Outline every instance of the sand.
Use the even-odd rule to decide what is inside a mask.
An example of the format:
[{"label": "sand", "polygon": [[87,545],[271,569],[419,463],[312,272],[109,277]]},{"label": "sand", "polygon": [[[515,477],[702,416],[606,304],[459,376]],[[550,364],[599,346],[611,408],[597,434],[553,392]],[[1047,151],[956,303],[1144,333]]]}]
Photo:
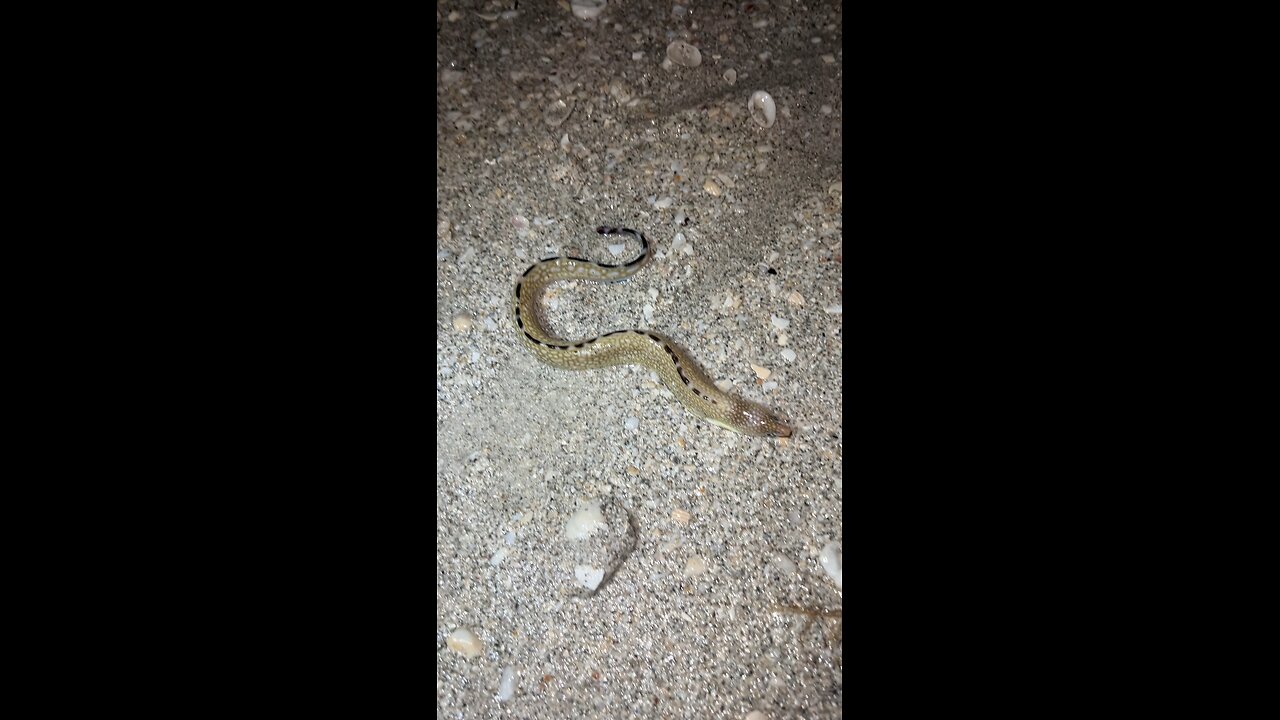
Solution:
[{"label": "sand", "polygon": [[[747,718],[835,718],[842,710],[842,592],[818,560],[823,548],[842,539],[842,21],[839,3],[612,3],[594,20],[575,18],[567,3],[437,3],[437,608],[437,716],[441,718]],[[536,259],[569,253],[616,264],[634,258],[639,244],[593,233],[603,223],[644,231],[656,251],[654,262],[626,284],[565,283],[548,292],[548,320],[562,338],[577,339],[623,328],[652,328],[670,335],[731,391],[774,409],[797,428],[789,440],[741,436],[691,416],[645,368],[623,366],[574,373],[544,366],[520,345],[509,312],[515,280]],[[747,100],[760,89],[775,100],[776,122],[766,129],[753,120]],[[702,64],[662,66],[673,39],[698,47]],[[473,633],[476,642],[448,642],[459,628]]]}]

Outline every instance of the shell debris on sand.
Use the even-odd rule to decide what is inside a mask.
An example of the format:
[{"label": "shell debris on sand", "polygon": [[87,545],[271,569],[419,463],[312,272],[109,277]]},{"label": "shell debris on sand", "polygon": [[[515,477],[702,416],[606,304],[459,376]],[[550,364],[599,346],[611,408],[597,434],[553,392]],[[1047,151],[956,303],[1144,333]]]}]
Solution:
[{"label": "shell debris on sand", "polygon": [[583,540],[590,537],[606,526],[606,522],[599,502],[592,502],[581,508],[570,517],[565,526],[565,536],[572,540]]},{"label": "shell debris on sand", "polygon": [[475,658],[483,653],[483,642],[470,630],[466,628],[458,628],[447,636],[446,641],[448,648],[468,658]]},{"label": "shell debris on sand", "polygon": [[763,127],[768,128],[772,127],[776,121],[777,108],[774,99],[765,91],[756,91],[751,96],[748,102],[748,108],[754,121]]},{"label": "shell debris on sand", "polygon": [[597,568],[587,565],[576,565],[574,571],[575,577],[582,586],[589,590],[595,590],[603,580],[605,572],[603,569]]},{"label": "shell debris on sand", "polygon": [[456,331],[463,332],[470,330],[474,325],[473,317],[468,312],[464,311],[455,315],[452,320],[452,325]]},{"label": "shell debris on sand", "polygon": [[842,589],[842,552],[840,543],[836,541],[832,541],[822,548],[819,555],[819,561],[824,570],[834,583],[838,589]]},{"label": "shell debris on sand", "polygon": [[667,47],[667,59],[676,64],[687,67],[698,67],[702,61],[701,53],[698,48],[682,40],[675,40]]},{"label": "shell debris on sand", "polygon": [[577,17],[581,19],[587,20],[596,18],[603,12],[607,5],[607,0],[571,0],[571,12]]},{"label": "shell debris on sand", "polygon": [[503,669],[500,678],[498,691],[494,698],[500,702],[504,702],[509,700],[514,696],[515,688],[515,675],[513,667],[508,666]]}]

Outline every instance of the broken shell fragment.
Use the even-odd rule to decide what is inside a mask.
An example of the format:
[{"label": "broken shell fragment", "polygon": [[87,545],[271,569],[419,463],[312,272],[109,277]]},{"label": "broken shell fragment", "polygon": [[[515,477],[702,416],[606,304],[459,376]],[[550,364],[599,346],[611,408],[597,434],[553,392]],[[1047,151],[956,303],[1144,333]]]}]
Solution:
[{"label": "broken shell fragment", "polygon": [[731,68],[725,71],[723,75],[724,80],[731,86],[736,83],[737,75],[736,70]]},{"label": "broken shell fragment", "polygon": [[446,637],[446,643],[449,649],[460,654],[465,657],[472,658],[479,656],[483,651],[483,642],[470,630],[466,628],[458,628]]},{"label": "broken shell fragment", "polygon": [[544,112],[544,119],[547,124],[552,127],[557,127],[567,119],[572,110],[572,106],[568,104],[563,100],[556,100],[547,107]]},{"label": "broken shell fragment", "polygon": [[766,128],[772,127],[776,120],[776,106],[774,100],[766,91],[756,91],[751,95],[748,105],[752,118],[760,125]]},{"label": "broken shell fragment", "polygon": [[667,58],[672,62],[687,67],[696,67],[700,65],[702,60],[700,51],[694,46],[682,40],[675,40],[667,47]]},{"label": "broken shell fragment", "polygon": [[571,5],[571,10],[574,15],[581,19],[592,19],[601,14],[607,5],[607,0],[572,0]]}]

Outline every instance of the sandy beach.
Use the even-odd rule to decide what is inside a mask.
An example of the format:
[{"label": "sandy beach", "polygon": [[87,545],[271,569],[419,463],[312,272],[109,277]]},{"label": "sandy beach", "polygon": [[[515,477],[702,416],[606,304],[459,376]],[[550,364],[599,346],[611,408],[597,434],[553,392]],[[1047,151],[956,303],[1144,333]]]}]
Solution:
[{"label": "sandy beach", "polygon": [[[842,17],[839,3],[624,3],[512,2],[437,2],[436,115],[437,718],[836,718],[842,716],[842,117]],[[743,436],[697,418],[646,368],[632,365],[570,372],[545,365],[523,346],[512,319],[513,287],[527,267],[542,258],[571,255],[619,265],[636,256],[639,243],[595,233],[599,224],[633,227],[650,241],[653,260],[627,283],[573,282],[555,284],[541,300],[552,329],[571,342],[624,328],[654,329],[681,343],[722,390],[765,405],[790,421],[795,434],[785,439]]]}]

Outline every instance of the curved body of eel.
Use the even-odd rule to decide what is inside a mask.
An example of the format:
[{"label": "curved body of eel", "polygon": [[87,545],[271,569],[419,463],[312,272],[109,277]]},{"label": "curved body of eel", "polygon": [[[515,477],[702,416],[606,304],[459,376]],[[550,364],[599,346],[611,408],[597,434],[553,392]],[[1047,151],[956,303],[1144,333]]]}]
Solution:
[{"label": "curved body of eel", "polygon": [[575,257],[555,257],[539,261],[527,269],[516,284],[514,294],[514,321],[523,344],[542,362],[557,368],[580,370],[616,365],[637,364],[653,370],[681,403],[696,415],[730,430],[753,436],[790,437],[791,427],[768,409],[756,403],[724,393],[687,354],[661,333],[641,329],[619,330],[576,342],[567,342],[556,337],[548,328],[539,300],[547,286],[557,281],[578,280],[617,282],[629,279],[645,266],[651,257],[649,243],[643,234],[630,229],[601,226],[596,231],[603,235],[626,233],[638,239],[642,246],[640,255],[624,265],[609,265]]}]

